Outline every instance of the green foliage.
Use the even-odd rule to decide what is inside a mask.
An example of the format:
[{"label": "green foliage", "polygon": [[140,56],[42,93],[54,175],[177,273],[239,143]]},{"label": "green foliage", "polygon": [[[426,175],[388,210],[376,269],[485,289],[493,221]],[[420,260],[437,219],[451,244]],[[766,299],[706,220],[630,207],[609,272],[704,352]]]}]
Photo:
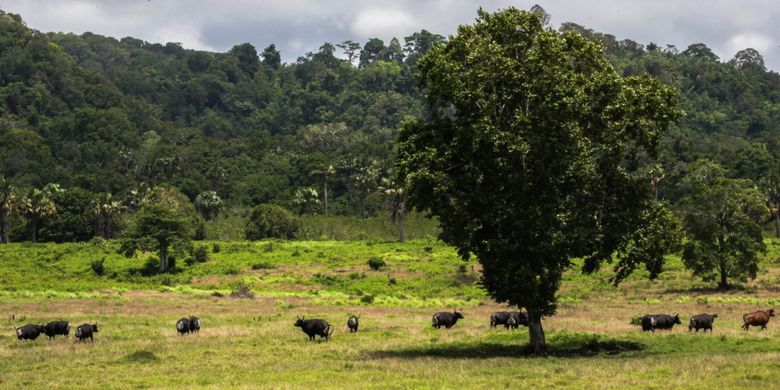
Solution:
[{"label": "green foliage", "polygon": [[206,245],[195,245],[194,247],[193,245],[192,255],[193,259],[197,262],[203,263],[209,260],[208,251],[208,249]]},{"label": "green foliage", "polygon": [[104,261],[105,263],[105,257],[102,258],[98,260],[94,260],[90,263],[92,271],[98,276],[103,276],[105,272]]},{"label": "green foliage", "polygon": [[730,179],[718,174],[705,175],[701,172],[706,171],[720,172],[716,169],[707,169],[718,165],[711,163],[701,163],[690,174],[693,179],[692,193],[682,200],[681,204],[685,225],[689,240],[685,247],[683,258],[687,267],[706,280],[712,280],[719,276],[719,288],[730,289],[729,278],[743,280],[747,277],[754,279],[757,273],[761,255],[767,251],[763,241],[760,221],[769,214],[764,197],[752,181],[745,179]]},{"label": "green foliage", "polygon": [[159,258],[159,272],[163,273],[174,267],[169,251],[171,247],[179,251],[190,247],[190,234],[186,225],[188,221],[168,204],[162,203],[146,203],[138,212],[133,229],[122,239],[120,250],[127,257],[134,256],[137,250],[150,251],[157,251]]},{"label": "green foliage", "polygon": [[421,80],[432,113],[429,118],[407,122],[399,135],[399,170],[405,181],[410,204],[439,217],[446,242],[456,246],[463,258],[474,252],[483,266],[483,285],[495,300],[528,308],[532,341],[537,353],[546,353],[540,318],[555,313],[556,291],[572,257],[588,257],[587,269],[597,268],[594,264],[607,260],[642,220],[643,213],[650,207],[649,179],[640,170],[645,160],[655,158],[663,132],[678,116],[675,91],[648,77],[619,77],[603,55],[602,47],[577,34],[561,33],[543,27],[538,12],[530,13],[511,8],[492,14],[480,10],[476,24],[459,28],[458,34],[444,46],[437,46],[418,61]]},{"label": "green foliage", "polygon": [[375,271],[378,271],[387,266],[387,264],[383,259],[376,257],[371,257],[367,262],[369,268]]},{"label": "green foliage", "polygon": [[291,239],[296,237],[300,229],[300,221],[288,211],[280,206],[267,204],[262,204],[253,208],[247,222],[245,235],[248,240],[258,240],[266,238],[272,238]]}]

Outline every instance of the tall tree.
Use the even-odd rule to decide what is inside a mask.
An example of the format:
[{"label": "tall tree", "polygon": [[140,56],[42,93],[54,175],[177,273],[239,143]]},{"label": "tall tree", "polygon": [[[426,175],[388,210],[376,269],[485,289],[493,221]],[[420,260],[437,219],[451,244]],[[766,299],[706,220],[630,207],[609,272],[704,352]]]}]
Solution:
[{"label": "tall tree", "polygon": [[[745,179],[730,179],[711,172],[723,172],[716,169],[708,169],[715,164],[710,162],[704,162],[696,165],[690,174],[694,191],[680,202],[683,211],[685,227],[689,240],[685,247],[683,258],[686,267],[706,280],[719,279],[718,288],[724,290],[731,289],[730,278],[746,279],[746,277],[755,278],[761,254],[765,251],[760,221],[769,214],[765,202],[765,197],[752,181]],[[698,173],[702,169],[706,169],[710,172],[705,175]]]},{"label": "tall tree", "polygon": [[348,40],[343,42],[335,45],[342,50],[347,57],[347,60],[349,63],[354,65],[354,61],[359,53],[357,52],[361,50],[361,45],[358,43],[351,40]]},{"label": "tall tree", "polygon": [[675,92],[649,77],[620,78],[603,56],[601,46],[575,33],[561,33],[544,28],[537,14],[511,8],[492,14],[480,10],[475,25],[463,26],[445,46],[436,46],[418,62],[420,77],[431,111],[430,118],[406,122],[399,135],[399,168],[410,204],[439,218],[444,237],[464,257],[475,254],[483,267],[482,285],[495,300],[528,309],[530,344],[537,355],[547,354],[541,318],[556,313],[556,295],[563,272],[571,266],[571,258],[585,257],[585,271],[594,271],[617,251],[620,263],[626,262],[624,247],[650,243],[631,239],[631,233],[653,214],[646,211],[653,205],[650,182],[642,163],[655,157],[664,130],[678,115]]},{"label": "tall tree", "polygon": [[378,189],[386,203],[391,215],[391,222],[394,223],[398,222],[399,226],[399,241],[403,242],[405,239],[404,225],[406,213],[406,198],[404,194],[404,190],[403,185],[396,180],[388,178],[383,178],[381,184]]},{"label": "tall tree", "polygon": [[278,69],[281,65],[281,56],[280,52],[276,49],[275,44],[271,44],[265,48],[262,54],[262,63],[274,69]]},{"label": "tall tree", "polygon": [[214,191],[203,191],[195,199],[195,207],[198,212],[200,212],[204,219],[208,221],[217,217],[224,207],[224,203],[217,193]]}]

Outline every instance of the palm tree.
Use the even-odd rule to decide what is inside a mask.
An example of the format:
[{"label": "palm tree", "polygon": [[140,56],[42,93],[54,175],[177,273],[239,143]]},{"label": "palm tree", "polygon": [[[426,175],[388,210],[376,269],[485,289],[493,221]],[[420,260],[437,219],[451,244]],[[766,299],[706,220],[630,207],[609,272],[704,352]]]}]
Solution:
[{"label": "palm tree", "polygon": [[37,242],[38,230],[43,221],[57,213],[56,205],[48,192],[33,188],[26,196],[22,198],[18,205],[18,210],[21,215],[29,221],[33,242]]},{"label": "palm tree", "polygon": [[116,199],[109,193],[100,193],[92,203],[91,207],[91,211],[96,221],[98,235],[104,238],[109,239],[113,238],[116,232],[117,226],[116,217],[125,210],[125,207],[120,200]]},{"label": "palm tree", "polygon": [[382,179],[382,184],[379,189],[380,194],[386,202],[391,214],[391,219],[392,223],[399,222],[399,241],[404,242],[404,221],[406,209],[406,200],[404,194],[404,188],[395,181],[385,178]]},{"label": "palm tree", "polygon": [[0,243],[8,243],[8,238],[6,229],[7,219],[15,209],[16,198],[15,197],[15,190],[8,180],[7,180],[2,176],[0,176]]},{"label": "palm tree", "polygon": [[320,180],[322,184],[323,202],[324,215],[327,216],[328,214],[328,188],[327,184],[328,182],[328,178],[336,173],[335,168],[331,165],[323,169],[319,170],[314,170],[311,174],[316,177]]}]

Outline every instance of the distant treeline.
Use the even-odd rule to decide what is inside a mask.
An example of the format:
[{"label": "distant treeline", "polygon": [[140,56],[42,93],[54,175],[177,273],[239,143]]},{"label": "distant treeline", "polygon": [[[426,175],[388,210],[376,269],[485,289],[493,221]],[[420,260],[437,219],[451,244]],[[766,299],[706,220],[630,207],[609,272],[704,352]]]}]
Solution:
[{"label": "distant treeline", "polygon": [[[43,33],[27,27],[19,15],[0,12],[0,174],[4,188],[0,194],[3,235],[18,239],[78,241],[97,235],[112,237],[122,230],[123,224],[104,215],[115,207],[117,215],[131,215],[139,200],[151,191],[173,196],[207,221],[225,210],[238,210],[269,203],[280,205],[299,215],[323,214],[361,217],[403,216],[405,209],[401,187],[394,179],[396,133],[406,117],[426,115],[427,109],[415,77],[417,59],[446,38],[424,30],[386,43],[374,37],[367,42],[324,43],[316,53],[307,53],[292,63],[283,63],[273,43],[260,51],[249,43],[238,44],[224,54],[189,50],[176,43],[151,43],[129,37],[118,39],[92,34]],[[560,29],[577,32],[602,43],[617,72],[624,75],[649,74],[679,89],[684,118],[667,132],[654,179],[656,195],[675,203],[687,193],[684,179],[691,163],[705,158],[721,165],[729,177],[750,179],[764,192],[776,218],[780,202],[780,75],[766,70],[761,55],[749,47],[724,62],[700,42],[683,49],[651,43],[644,45],[566,22]],[[35,211],[31,204],[46,197],[56,211],[43,206]],[[67,218],[78,219],[84,230],[74,229]],[[25,213],[22,201],[30,204]]]}]

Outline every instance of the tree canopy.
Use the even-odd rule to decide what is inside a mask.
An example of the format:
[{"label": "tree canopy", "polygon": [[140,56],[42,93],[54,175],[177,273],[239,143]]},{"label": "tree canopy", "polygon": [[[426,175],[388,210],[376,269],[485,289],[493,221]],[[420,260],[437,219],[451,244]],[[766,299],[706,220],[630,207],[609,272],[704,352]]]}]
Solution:
[{"label": "tree canopy", "polygon": [[627,244],[631,232],[643,223],[642,217],[652,205],[650,181],[642,167],[656,156],[664,130],[679,116],[675,92],[651,77],[620,77],[602,54],[602,46],[572,32],[559,33],[542,25],[539,14],[512,8],[492,14],[480,10],[476,24],[461,27],[446,45],[438,45],[418,61],[424,93],[432,111],[430,117],[407,122],[399,136],[399,170],[406,183],[408,203],[438,217],[446,241],[457,247],[462,257],[474,253],[483,266],[482,284],[496,301],[527,308],[529,315],[531,344],[538,355],[547,352],[540,317],[555,314],[557,292],[562,275],[574,257],[586,257],[586,268],[591,270]]}]

